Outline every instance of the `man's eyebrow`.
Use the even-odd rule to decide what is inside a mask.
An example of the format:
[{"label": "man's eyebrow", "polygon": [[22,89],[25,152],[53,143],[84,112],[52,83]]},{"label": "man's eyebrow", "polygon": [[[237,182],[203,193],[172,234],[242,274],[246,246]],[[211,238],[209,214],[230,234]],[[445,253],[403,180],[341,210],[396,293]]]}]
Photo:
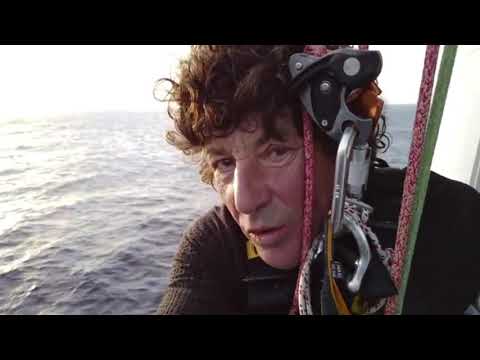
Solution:
[{"label": "man's eyebrow", "polygon": [[[274,134],[268,134],[264,132],[255,142],[254,146],[256,148],[260,147],[265,144],[269,141],[273,139],[278,141],[285,142],[287,141],[287,135],[282,131],[277,130]],[[212,147],[207,147],[205,151],[208,156],[221,156],[231,154],[224,146],[210,146]]]},{"label": "man's eyebrow", "polygon": [[221,147],[214,147],[206,148],[206,152],[208,156],[220,156],[228,154],[228,152],[223,146]]},{"label": "man's eyebrow", "polygon": [[263,145],[269,141],[271,140],[275,140],[283,142],[287,142],[287,134],[282,131],[283,130],[276,129],[276,131],[272,134],[267,134],[265,131],[262,135],[255,143],[255,145],[257,148]]}]

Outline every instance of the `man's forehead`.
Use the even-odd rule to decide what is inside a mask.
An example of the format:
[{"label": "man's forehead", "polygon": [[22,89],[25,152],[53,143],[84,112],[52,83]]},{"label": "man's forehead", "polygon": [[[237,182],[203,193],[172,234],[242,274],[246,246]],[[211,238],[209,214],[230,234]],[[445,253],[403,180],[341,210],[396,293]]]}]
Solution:
[{"label": "man's forehead", "polygon": [[296,135],[296,130],[291,121],[285,121],[285,119],[277,118],[274,126],[275,132],[280,138],[272,136],[274,135],[266,132],[260,121],[255,121],[251,119],[246,120],[240,127],[227,136],[213,138],[206,147],[207,154],[214,155],[227,153],[247,151],[261,146],[273,139],[280,141],[287,141],[292,135]]}]

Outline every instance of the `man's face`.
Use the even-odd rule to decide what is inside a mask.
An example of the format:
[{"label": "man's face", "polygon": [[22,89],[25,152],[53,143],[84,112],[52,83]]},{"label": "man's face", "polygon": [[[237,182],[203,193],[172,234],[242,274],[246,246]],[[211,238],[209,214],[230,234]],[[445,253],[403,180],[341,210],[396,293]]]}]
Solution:
[{"label": "man's face", "polygon": [[[277,138],[266,138],[258,115],[251,115],[242,122],[242,126],[227,137],[213,139],[206,148],[208,162],[214,171],[213,184],[229,211],[244,233],[255,245],[261,258],[270,266],[281,269],[291,269],[299,264],[303,229],[304,189],[304,162],[303,139],[299,137],[290,112],[286,111],[276,118],[276,128],[281,136]],[[316,150],[315,159],[316,170],[314,196],[314,235],[320,230],[323,219],[329,208],[332,188],[333,170],[332,160],[327,158],[322,152]]]}]

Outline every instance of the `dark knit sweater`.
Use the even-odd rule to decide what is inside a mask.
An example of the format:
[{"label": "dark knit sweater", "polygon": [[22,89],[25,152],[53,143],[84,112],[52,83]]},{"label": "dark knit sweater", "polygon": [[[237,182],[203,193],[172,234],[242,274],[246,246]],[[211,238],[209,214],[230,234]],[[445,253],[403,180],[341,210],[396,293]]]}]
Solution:
[{"label": "dark knit sweater", "polygon": [[[404,314],[463,314],[467,307],[474,302],[480,287],[480,237],[477,226],[480,222],[480,194],[468,186],[432,173],[416,245],[404,307]],[[248,314],[248,292],[243,280],[247,273],[246,239],[225,206],[217,206],[192,224],[185,233],[174,261],[170,282],[158,310],[158,314]],[[404,170],[387,168],[375,170],[370,177],[368,192],[365,201],[375,208],[370,224],[384,247],[394,247],[394,242],[403,186]]]}]

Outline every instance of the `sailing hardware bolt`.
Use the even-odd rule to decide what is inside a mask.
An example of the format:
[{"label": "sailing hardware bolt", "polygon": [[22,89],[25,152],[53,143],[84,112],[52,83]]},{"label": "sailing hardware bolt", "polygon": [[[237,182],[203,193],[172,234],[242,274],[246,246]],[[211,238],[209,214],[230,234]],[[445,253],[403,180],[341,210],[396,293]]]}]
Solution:
[{"label": "sailing hardware bolt", "polygon": [[326,81],[323,81],[320,85],[320,91],[325,94],[329,92],[331,88],[331,86],[330,82]]},{"label": "sailing hardware bolt", "polygon": [[345,74],[349,76],[354,76],[358,74],[360,70],[360,64],[359,60],[353,57],[351,57],[346,60],[345,60],[343,68]]}]

